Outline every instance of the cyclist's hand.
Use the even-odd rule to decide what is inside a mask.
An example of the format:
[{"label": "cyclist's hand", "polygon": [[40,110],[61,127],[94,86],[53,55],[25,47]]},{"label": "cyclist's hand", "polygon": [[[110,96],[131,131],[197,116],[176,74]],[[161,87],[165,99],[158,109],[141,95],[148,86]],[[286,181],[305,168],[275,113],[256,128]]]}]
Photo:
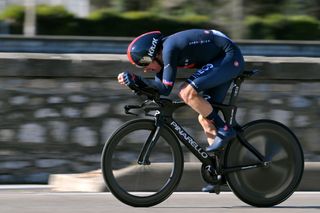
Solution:
[{"label": "cyclist's hand", "polygon": [[136,77],[133,73],[127,72],[122,72],[124,73],[120,73],[118,76],[118,82],[123,85],[130,86],[135,84],[135,81]]}]

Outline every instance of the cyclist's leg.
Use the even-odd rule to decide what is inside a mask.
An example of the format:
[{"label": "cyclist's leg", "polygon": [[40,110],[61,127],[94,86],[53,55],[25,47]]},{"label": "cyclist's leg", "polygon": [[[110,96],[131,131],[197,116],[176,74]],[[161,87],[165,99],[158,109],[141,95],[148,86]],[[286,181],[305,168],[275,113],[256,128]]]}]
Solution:
[{"label": "cyclist's leg", "polygon": [[194,110],[198,113],[205,117],[210,114],[213,109],[210,103],[203,98],[201,94],[192,86],[187,82],[184,82],[180,88],[180,90],[178,94],[181,99]]},{"label": "cyclist's leg", "polygon": [[[219,128],[223,128],[225,124],[218,115],[213,109],[210,103],[203,98],[199,93],[204,91],[211,90],[222,85],[226,84],[239,75],[242,70],[244,63],[243,58],[241,54],[236,53],[232,54],[223,55],[219,58],[215,60],[211,63],[209,63],[198,70],[191,76],[187,80],[182,86],[179,93],[180,97],[192,108],[196,111],[204,118],[215,121],[215,126]],[[225,93],[222,95],[222,99],[224,99]]]},{"label": "cyclist's leg", "polygon": [[[239,75],[242,70],[242,62],[241,64],[236,60],[233,59],[233,57],[224,57],[215,61],[211,64],[208,64],[191,76],[187,81],[195,90],[200,91],[214,90],[218,87],[225,88],[221,94],[221,100],[223,100],[226,94],[227,89],[231,82],[233,78]],[[214,122],[215,127],[219,130],[217,132],[213,132],[211,136],[218,135],[214,140],[214,144],[210,145],[207,149],[207,151],[215,151],[221,149],[235,134],[233,130],[221,119],[216,111],[212,109],[210,113],[205,116],[204,117],[202,113],[200,117],[199,115],[199,120],[202,126],[206,127],[203,129],[213,129],[212,125],[209,124],[211,123],[204,120],[207,119]],[[211,140],[212,142],[212,137],[208,138],[209,144]]]},{"label": "cyclist's leg", "polygon": [[[215,103],[223,103],[224,100],[229,88],[232,81],[230,81],[223,84],[205,91],[203,92],[203,96],[210,104]],[[215,127],[212,122],[204,117],[203,117],[200,113],[198,117],[199,122],[203,128],[207,138],[207,140],[210,146],[212,144],[216,135]]]},{"label": "cyclist's leg", "polygon": [[180,89],[179,94],[180,98],[186,103],[193,109],[204,117],[207,117],[213,110],[212,106],[205,100],[202,97],[199,93],[206,90],[210,89],[225,83],[236,77],[240,73],[243,64],[234,59],[234,57],[223,56],[214,61],[202,67],[203,68],[198,70],[191,76],[190,76]]},{"label": "cyclist's leg", "polygon": [[[203,70],[204,71],[199,71],[190,77],[187,82],[195,88],[198,92],[203,91],[206,98],[209,103],[213,103],[214,102],[218,103],[222,103],[226,95],[232,81],[232,79],[239,75],[242,69],[242,63],[240,68],[233,69],[233,67],[240,64],[233,62],[227,62],[222,59],[211,65],[207,65]],[[214,124],[200,113],[199,117],[199,121],[203,128],[206,134],[209,146],[213,145],[214,139],[216,135],[216,130]],[[215,192],[215,186],[210,184],[201,189],[204,192]],[[217,112],[213,112],[217,115],[217,119],[221,119],[217,114]],[[231,65],[231,71],[229,70]],[[207,70],[206,68],[211,68]]]},{"label": "cyclist's leg", "polygon": [[[229,88],[232,81],[230,81],[210,89],[203,92],[203,96],[210,104],[215,103],[223,103],[224,100]],[[214,124],[209,120],[205,118],[199,114],[199,122],[203,128],[205,132],[209,146],[213,144],[216,136],[216,130]],[[200,191],[212,193],[217,193],[218,190],[219,192],[219,186],[217,186],[210,184],[206,184]]]},{"label": "cyclist's leg", "polygon": [[[222,97],[214,97],[216,102],[221,101],[216,99],[219,98],[222,102],[226,94],[228,88],[233,78],[234,78],[240,74],[242,67],[239,63],[232,60],[227,57],[223,57],[217,60],[212,63],[206,65],[191,76],[187,81],[189,87],[193,87],[196,92],[207,91],[213,91],[218,90],[214,95],[220,94],[218,95]],[[211,105],[209,106],[211,107],[206,110],[207,114],[200,113],[202,117],[211,119],[216,121],[216,126],[220,128],[224,126],[224,122],[221,122],[221,118],[218,117],[216,112],[213,109]],[[202,105],[199,107],[207,107],[207,105]]]}]

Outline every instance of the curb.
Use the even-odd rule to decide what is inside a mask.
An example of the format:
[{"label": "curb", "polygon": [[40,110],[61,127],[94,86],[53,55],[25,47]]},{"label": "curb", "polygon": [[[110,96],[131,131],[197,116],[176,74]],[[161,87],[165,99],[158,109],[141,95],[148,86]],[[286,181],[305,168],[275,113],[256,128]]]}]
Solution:
[{"label": "curb", "polygon": [[[86,173],[76,174],[54,174],[49,177],[49,185],[53,191],[62,191],[85,192],[103,192],[108,191],[105,185],[102,175],[101,170],[97,170]],[[200,173],[201,163],[185,163],[184,168],[184,172],[182,178],[176,191],[200,191],[201,189],[206,183],[203,181]],[[303,176],[300,184],[297,191],[320,191],[320,181],[317,179],[320,175],[320,162],[305,162],[305,168]],[[120,175],[127,178],[131,176],[135,175],[134,170],[129,172],[124,172]],[[160,172],[165,169],[165,164],[156,169]],[[153,182],[157,179],[149,177]],[[227,187],[223,190],[229,190]]]}]

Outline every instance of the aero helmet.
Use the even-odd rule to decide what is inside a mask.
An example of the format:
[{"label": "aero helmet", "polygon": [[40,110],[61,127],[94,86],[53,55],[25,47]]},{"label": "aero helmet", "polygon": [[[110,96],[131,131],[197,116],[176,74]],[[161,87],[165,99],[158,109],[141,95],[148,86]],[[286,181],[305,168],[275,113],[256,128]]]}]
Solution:
[{"label": "aero helmet", "polygon": [[129,61],[139,67],[144,67],[150,64],[155,57],[159,48],[161,41],[160,42],[162,35],[160,31],[153,31],[141,35],[136,38],[132,41],[128,47],[127,52],[127,54]]}]

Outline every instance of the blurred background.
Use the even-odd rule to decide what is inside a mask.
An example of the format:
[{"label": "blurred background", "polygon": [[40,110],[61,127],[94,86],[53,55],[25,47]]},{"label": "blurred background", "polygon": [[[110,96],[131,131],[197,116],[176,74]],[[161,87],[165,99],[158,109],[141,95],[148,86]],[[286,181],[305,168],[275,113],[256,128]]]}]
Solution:
[{"label": "blurred background", "polygon": [[[136,35],[153,30],[161,30],[165,35],[192,28],[220,29],[238,43],[245,56],[247,69],[257,67],[263,71],[256,77],[245,82],[241,91],[239,102],[238,119],[240,123],[244,124],[255,119],[264,118],[274,119],[288,125],[295,133],[303,146],[306,162],[320,162],[320,109],[320,1],[316,0],[133,0],[0,0],[0,183],[47,183],[51,174],[64,173],[80,173],[99,169],[102,148],[106,140],[116,128],[126,121],[135,117],[123,115],[123,105],[141,103],[128,89],[119,85],[116,81],[117,74],[125,70],[140,71],[129,64],[124,54],[129,43]],[[196,140],[206,147],[204,135],[199,125],[194,122],[197,116],[191,109],[183,109],[176,114],[176,118]],[[179,72],[177,85],[194,72],[194,71]],[[186,161],[198,161],[186,151],[185,156]],[[176,89],[170,97],[176,98]]]},{"label": "blurred background", "polygon": [[279,39],[302,40],[319,40],[320,2],[316,0],[203,0],[196,1],[192,0],[151,0],[147,1],[139,0],[1,0],[0,5],[0,34],[58,35],[111,36],[134,36],[146,31],[152,30],[156,27],[169,34],[187,28],[215,28],[227,33],[234,39]]}]

